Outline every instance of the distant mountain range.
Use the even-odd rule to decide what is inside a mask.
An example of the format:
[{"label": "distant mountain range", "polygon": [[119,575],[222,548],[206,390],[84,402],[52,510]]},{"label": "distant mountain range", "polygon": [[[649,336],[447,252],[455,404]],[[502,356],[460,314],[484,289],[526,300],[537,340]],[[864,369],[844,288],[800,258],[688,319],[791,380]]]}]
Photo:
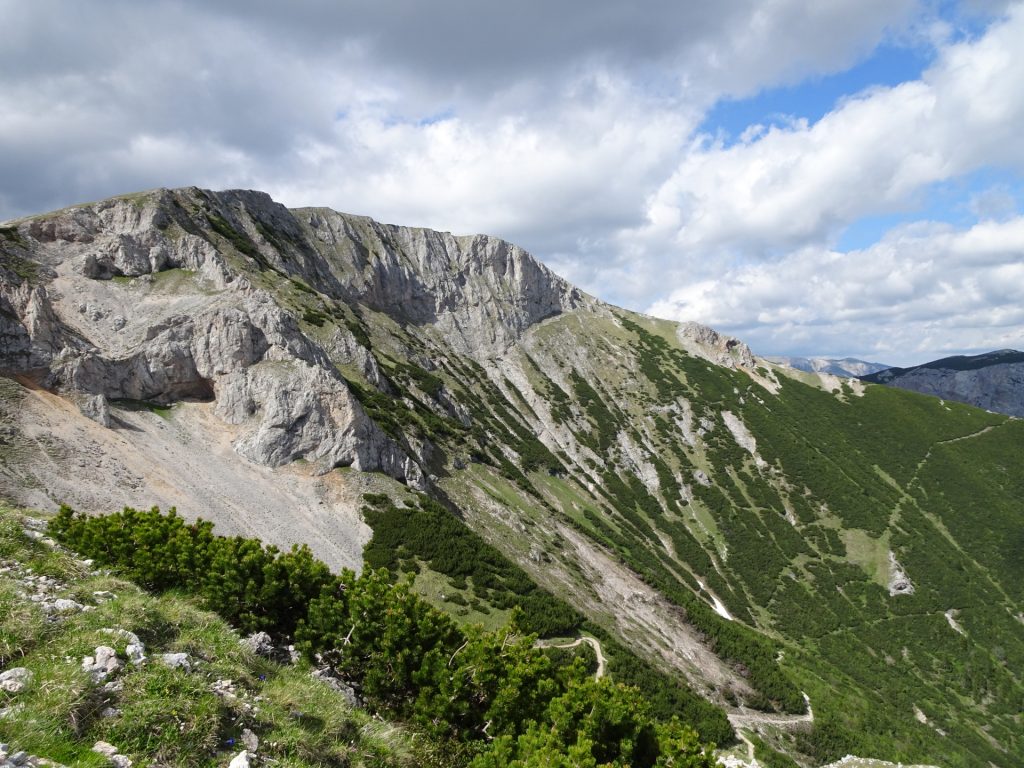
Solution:
[{"label": "distant mountain range", "polygon": [[795,369],[813,373],[825,373],[839,376],[854,377],[862,377],[882,371],[891,367],[885,364],[865,361],[849,357],[840,359],[815,357],[810,358],[800,357],[768,356],[763,358],[771,362],[791,367]]},{"label": "distant mountain range", "polygon": [[1024,353],[1010,348],[971,356],[953,356],[909,368],[895,367],[861,376],[864,381],[884,384],[969,404],[989,410],[1014,416],[1024,417]]}]

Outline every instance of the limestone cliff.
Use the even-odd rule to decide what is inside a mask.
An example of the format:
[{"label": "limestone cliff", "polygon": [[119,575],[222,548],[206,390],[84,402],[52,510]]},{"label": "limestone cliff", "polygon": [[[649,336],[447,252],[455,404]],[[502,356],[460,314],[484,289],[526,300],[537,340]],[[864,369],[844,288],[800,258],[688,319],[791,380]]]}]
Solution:
[{"label": "limestone cliff", "polygon": [[[0,283],[0,368],[9,373],[30,374],[43,386],[85,403],[85,411],[110,425],[105,401],[126,400],[166,404],[185,399],[215,402],[215,413],[227,423],[244,427],[234,446],[245,457],[270,467],[305,458],[323,469],[349,465],[364,471],[378,470],[418,488],[426,488],[423,451],[388,436],[367,416],[336,367],[353,363],[375,384],[384,387],[376,362],[344,326],[329,339],[317,339],[300,328],[301,313],[278,304],[282,285],[333,302],[355,302],[388,315],[399,323],[430,327],[457,351],[480,358],[503,351],[531,325],[588,300],[513,244],[484,236],[460,237],[425,230],[389,226],[319,208],[291,212],[262,193],[241,191],[214,193],[189,188],[118,198],[16,222],[3,228],[4,278]],[[141,281],[146,288],[132,291],[132,281]]]}]

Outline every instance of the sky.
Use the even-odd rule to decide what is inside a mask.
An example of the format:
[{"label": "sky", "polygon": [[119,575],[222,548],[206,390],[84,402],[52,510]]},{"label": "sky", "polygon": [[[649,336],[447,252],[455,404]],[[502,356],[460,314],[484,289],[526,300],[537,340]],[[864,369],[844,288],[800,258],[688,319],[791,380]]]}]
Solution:
[{"label": "sky", "polygon": [[603,300],[662,318],[699,321],[745,340],[758,354],[848,356],[897,365],[1024,344],[1024,2],[923,0],[724,0],[714,3],[680,2],[418,0],[105,0],[101,2],[0,0],[0,221],[148,188],[186,186],[262,189],[287,206],[321,205],[394,223],[500,236],[519,244],[560,274]]}]

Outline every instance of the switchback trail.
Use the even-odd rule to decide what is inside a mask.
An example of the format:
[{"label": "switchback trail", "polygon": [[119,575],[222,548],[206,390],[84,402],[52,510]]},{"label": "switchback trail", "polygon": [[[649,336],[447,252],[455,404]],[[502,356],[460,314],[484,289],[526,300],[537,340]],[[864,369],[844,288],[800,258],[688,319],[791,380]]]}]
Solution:
[{"label": "switchback trail", "polygon": [[595,653],[597,661],[597,669],[595,675],[595,680],[602,678],[605,674],[605,659],[602,648],[599,641],[593,637],[585,636],[580,636],[573,642],[561,644],[556,644],[551,641],[538,640],[534,646],[538,648],[548,648],[569,649],[578,647],[581,643],[585,643],[591,646]]},{"label": "switchback trail", "polygon": [[809,698],[804,694],[807,705],[807,712],[801,715],[775,714],[749,710],[742,708],[726,714],[734,729],[752,729],[759,725],[771,725],[782,728],[814,722],[814,718]]}]

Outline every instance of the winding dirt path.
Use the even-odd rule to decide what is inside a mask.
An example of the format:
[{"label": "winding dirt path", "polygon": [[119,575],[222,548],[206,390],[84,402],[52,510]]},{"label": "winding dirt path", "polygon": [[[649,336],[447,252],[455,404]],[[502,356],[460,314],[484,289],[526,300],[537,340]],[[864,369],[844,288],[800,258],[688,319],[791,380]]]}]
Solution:
[{"label": "winding dirt path", "polygon": [[727,713],[727,717],[734,728],[738,731],[743,728],[752,729],[758,725],[771,725],[782,728],[809,723],[813,723],[814,719],[812,707],[808,695],[803,694],[807,705],[807,712],[801,715],[777,714],[753,711],[743,708]]},{"label": "winding dirt path", "polygon": [[540,648],[546,648],[569,649],[578,647],[582,643],[586,643],[594,650],[597,660],[598,665],[595,674],[595,680],[601,679],[605,674],[606,661],[599,641],[593,637],[585,636],[580,636],[573,642],[561,644],[556,644],[552,641],[539,640],[535,643],[535,647]]}]

